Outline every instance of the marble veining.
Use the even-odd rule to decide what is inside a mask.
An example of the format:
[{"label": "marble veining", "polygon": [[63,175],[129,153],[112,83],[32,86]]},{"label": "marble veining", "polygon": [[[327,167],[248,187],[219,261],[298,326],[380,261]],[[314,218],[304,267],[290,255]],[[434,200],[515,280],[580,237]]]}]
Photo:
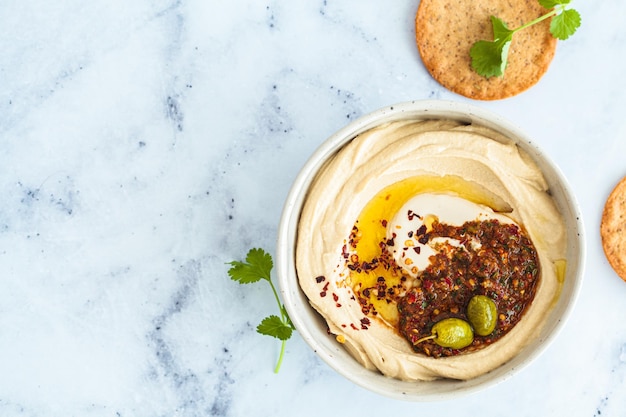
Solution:
[{"label": "marble veining", "polygon": [[448,402],[415,404],[383,398],[344,379],[322,362],[296,332],[289,342],[280,374],[273,373],[280,347],[277,340],[257,334],[256,327],[263,317],[277,312],[272,293],[264,283],[240,285],[228,279],[228,261],[243,258],[250,247],[262,247],[273,254],[282,206],[291,184],[308,157],[328,136],[357,117],[393,103],[422,99],[469,101],[444,89],[427,74],[414,44],[413,19],[419,1],[378,2],[317,0],[288,2],[236,0],[228,2],[191,0],[79,1],[8,0],[0,4],[0,315],[0,415],[10,417],[248,416],[395,415],[517,416],[560,415],[595,417],[624,414],[626,407],[626,329],[620,319],[626,314],[626,285],[613,272],[604,258],[597,233],[603,204],[613,185],[625,174],[626,134],[622,116],[626,110],[623,19],[626,3],[614,0],[599,3],[571,2],[583,15],[583,26],[574,37],[560,44],[548,73],[535,87],[509,100],[473,103],[501,114],[527,131],[561,168],[579,200],[587,230],[588,258],[584,288],[570,321],[549,349],[520,374],[496,387]]}]

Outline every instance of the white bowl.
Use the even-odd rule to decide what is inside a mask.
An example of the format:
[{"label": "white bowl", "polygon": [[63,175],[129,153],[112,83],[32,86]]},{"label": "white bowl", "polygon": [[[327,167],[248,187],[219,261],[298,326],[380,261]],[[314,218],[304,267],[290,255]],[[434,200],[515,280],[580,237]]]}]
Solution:
[{"label": "white bowl", "polygon": [[[559,169],[521,130],[499,116],[472,105],[454,102],[425,100],[397,104],[373,112],[354,121],[330,137],[314,152],[297,177],[286,200],[279,228],[276,255],[276,267],[279,284],[285,306],[300,335],[320,358],[344,377],[371,391],[393,398],[416,401],[442,400],[477,391],[501,382],[511,377],[539,356],[555,338],[573,309],[581,286],[584,269],[585,253],[584,230],[580,211],[572,191]],[[307,298],[299,287],[295,264],[295,254],[298,223],[309,186],[322,165],[340,149],[357,135],[374,127],[392,120],[413,120],[436,119],[451,119],[485,126],[503,134],[514,141],[533,158],[543,172],[557,206],[564,218],[568,235],[567,248],[567,271],[561,295],[538,338],[530,343],[513,359],[496,369],[479,377],[464,381],[445,379],[423,382],[409,382],[387,377],[363,367],[327,333],[327,325],[323,318],[311,307]]]}]

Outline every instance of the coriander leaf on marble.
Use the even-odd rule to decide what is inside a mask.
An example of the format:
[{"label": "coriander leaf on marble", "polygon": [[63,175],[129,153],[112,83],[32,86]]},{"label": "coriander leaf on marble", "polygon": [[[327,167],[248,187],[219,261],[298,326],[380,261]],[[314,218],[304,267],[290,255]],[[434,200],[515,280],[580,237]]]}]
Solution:
[{"label": "coriander leaf on marble", "polygon": [[289,324],[284,322],[281,318],[275,315],[271,315],[267,317],[258,325],[257,330],[260,334],[276,337],[280,340],[285,341],[291,337],[293,329]]},{"label": "coriander leaf on marble", "polygon": [[271,255],[258,248],[253,248],[248,253],[245,262],[237,261],[230,262],[231,267],[228,272],[229,276],[234,280],[244,284],[253,283],[263,279],[271,282],[271,271],[273,267],[273,261]]},{"label": "coriander leaf on marble", "polygon": [[495,76],[502,76],[507,66],[509,50],[514,34],[551,17],[550,32],[553,37],[560,40],[565,40],[575,33],[581,23],[581,18],[578,11],[567,8],[571,0],[538,0],[540,5],[550,11],[543,15],[514,29],[509,29],[504,21],[494,16],[490,16],[493,30],[493,41],[481,40],[474,43],[470,49],[471,66],[477,73],[487,78]]},{"label": "coriander leaf on marble", "polygon": [[227,272],[231,279],[242,284],[249,284],[264,280],[268,282],[271,288],[279,308],[280,315],[271,315],[263,319],[257,327],[257,332],[260,334],[274,337],[281,340],[281,348],[278,360],[274,372],[278,373],[280,369],[284,355],[286,342],[291,336],[295,328],[286,310],[284,305],[280,300],[278,293],[271,279],[271,271],[273,267],[273,261],[271,255],[262,249],[258,248],[249,249],[245,261],[233,261],[226,263],[232,266]]}]

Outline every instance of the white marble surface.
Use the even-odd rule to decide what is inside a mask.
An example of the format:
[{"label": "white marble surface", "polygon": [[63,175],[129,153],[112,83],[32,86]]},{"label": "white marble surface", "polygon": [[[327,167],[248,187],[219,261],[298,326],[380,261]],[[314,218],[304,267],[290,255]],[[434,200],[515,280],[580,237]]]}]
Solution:
[{"label": "white marble surface", "polygon": [[254,332],[260,318],[276,311],[270,289],[262,285],[243,287],[228,279],[226,262],[242,258],[251,246],[262,246],[273,254],[281,207],[293,179],[308,156],[330,134],[357,116],[396,102],[429,98],[468,101],[441,88],[425,71],[413,42],[413,20],[418,1],[382,1],[120,0],[4,0],[0,10],[0,416],[341,416],[386,415],[454,416],[623,415],[626,408],[626,285],[610,269],[601,249],[598,231],[602,206],[611,188],[626,172],[626,59],[626,33],[623,29],[626,1],[573,2],[583,17],[583,26],[573,38],[560,44],[550,70],[537,86],[515,98],[494,102],[472,102],[501,114],[524,129],[549,153],[568,178],[581,205],[587,231],[588,255],[584,286],[572,318],[550,349],[514,378],[488,390],[442,403],[411,403],[388,399],[353,385],[320,361],[296,333],[289,342],[281,373],[273,374],[279,343]]}]

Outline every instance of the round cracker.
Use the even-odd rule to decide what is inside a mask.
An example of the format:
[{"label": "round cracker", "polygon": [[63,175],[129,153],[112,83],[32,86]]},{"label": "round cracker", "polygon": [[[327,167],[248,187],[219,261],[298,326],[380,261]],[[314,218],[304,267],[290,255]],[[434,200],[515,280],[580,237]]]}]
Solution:
[{"label": "round cracker", "polygon": [[537,83],[547,70],[555,53],[557,41],[549,32],[550,18],[516,33],[513,37],[508,56],[508,64],[503,76],[486,78],[475,72],[471,66],[470,48],[478,40],[493,40],[493,32],[490,16],[501,18],[512,30],[548,12],[535,0],[491,0],[487,1],[467,0],[421,0],[415,19],[415,35],[418,49],[425,66],[432,76],[447,89],[472,99],[487,100],[495,100],[509,97],[521,93]]},{"label": "round cracker", "polygon": [[611,266],[622,279],[626,281],[626,176],[614,187],[607,200],[602,215],[600,230],[602,244],[605,255]]}]

